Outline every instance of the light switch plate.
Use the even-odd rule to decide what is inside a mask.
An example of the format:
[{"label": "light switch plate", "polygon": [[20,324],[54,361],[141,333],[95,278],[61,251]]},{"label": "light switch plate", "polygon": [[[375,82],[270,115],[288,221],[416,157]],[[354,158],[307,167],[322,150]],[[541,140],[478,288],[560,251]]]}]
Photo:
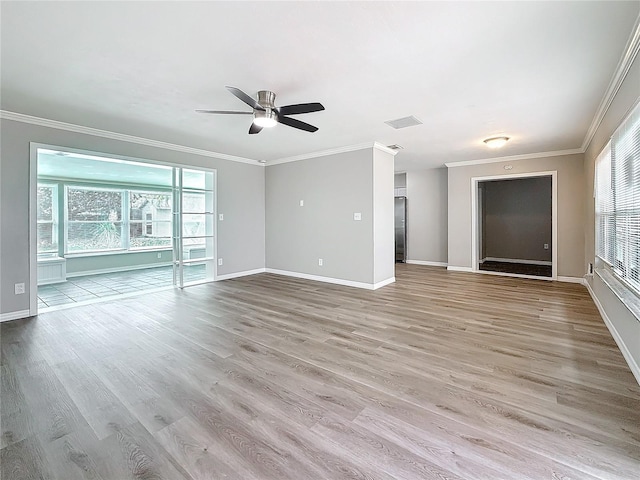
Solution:
[{"label": "light switch plate", "polygon": [[300,200],[299,203],[299,204],[302,208],[304,205],[304,200]]},{"label": "light switch plate", "polygon": [[220,213],[219,216],[219,221],[223,221],[224,219],[224,214]]},{"label": "light switch plate", "polygon": [[355,213],[354,214],[354,220],[357,221],[361,221],[362,217],[361,219],[361,213],[359,212]]}]

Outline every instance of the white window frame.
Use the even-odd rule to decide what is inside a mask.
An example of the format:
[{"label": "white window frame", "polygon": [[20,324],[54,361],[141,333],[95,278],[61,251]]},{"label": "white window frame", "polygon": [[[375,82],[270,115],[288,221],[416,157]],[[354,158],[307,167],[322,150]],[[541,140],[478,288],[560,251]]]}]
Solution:
[{"label": "white window frame", "polygon": [[[73,183],[69,184],[64,184],[64,255],[70,257],[77,255],[98,254],[106,252],[113,252],[126,251],[127,247],[128,234],[126,239],[124,234],[125,224],[125,212],[128,214],[127,206],[128,202],[125,198],[129,199],[124,190],[115,187],[111,188],[107,187],[97,187]],[[120,247],[111,248],[78,250],[69,250],[68,234],[70,225],[79,224],[94,224],[103,223],[102,221],[86,220],[88,221],[78,220],[69,220],[68,195],[70,189],[79,190],[98,191],[115,192],[121,194],[120,231]]]},{"label": "white window frame", "polygon": [[[172,219],[166,220],[155,220],[157,219],[146,220],[146,218],[139,220],[133,220],[130,218],[131,214],[130,199],[132,193],[143,193],[159,195],[168,195],[171,197],[169,200],[169,205],[172,205],[172,197],[173,194],[171,190],[147,190],[132,188],[125,190],[127,206],[126,213],[126,239],[127,251],[134,252],[172,248]],[[147,226],[151,226],[152,232],[156,230],[153,226],[160,223],[164,223],[169,224],[169,233],[166,238],[168,239],[168,244],[163,246],[131,247],[130,243],[131,239],[130,232],[130,224],[140,224],[144,232],[146,232]]]},{"label": "white window frame", "polygon": [[[38,150],[61,151],[93,157],[113,159],[144,164],[169,167],[173,168],[175,178],[175,171],[192,168],[200,171],[213,173],[212,191],[213,195],[213,214],[215,219],[217,204],[217,170],[213,168],[207,168],[172,162],[167,162],[107,153],[90,151],[58,145],[30,142],[29,147],[29,257],[29,315],[34,316],[38,314],[37,280],[37,244],[36,240],[37,226],[37,195],[38,173]],[[204,281],[197,283],[205,283],[219,280],[224,278],[218,276],[217,261],[217,222],[213,222],[213,259],[210,263],[211,267],[211,272]],[[174,286],[183,287],[174,281]],[[175,189],[174,183],[171,189]]]},{"label": "white window frame", "polygon": [[[625,135],[637,136],[636,143],[640,143],[640,104],[638,104],[615,131],[610,140],[597,157],[595,167],[594,195],[595,199],[595,252],[599,267],[610,273],[621,286],[637,297],[640,297],[640,260],[640,235],[631,235],[621,232],[622,226],[618,229],[618,224],[625,224],[628,231],[630,221],[618,221],[639,216],[638,225],[640,225],[640,167],[640,148],[635,147],[631,161],[632,173],[616,171],[620,164],[629,166],[628,157],[623,160],[616,156],[616,149]],[[631,195],[627,192],[619,195],[616,190],[623,181],[632,182]],[[613,227],[603,231],[603,218],[609,218]],[[628,202],[632,197],[631,206]]]},{"label": "white window frame", "polygon": [[51,194],[52,198],[51,216],[51,220],[36,220],[37,225],[46,224],[52,224],[52,238],[55,239],[55,250],[47,252],[42,252],[38,251],[38,256],[43,257],[48,257],[54,255],[58,255],[60,247],[59,242],[59,223],[58,192],[58,183],[38,182],[37,188],[50,188],[52,192]]}]

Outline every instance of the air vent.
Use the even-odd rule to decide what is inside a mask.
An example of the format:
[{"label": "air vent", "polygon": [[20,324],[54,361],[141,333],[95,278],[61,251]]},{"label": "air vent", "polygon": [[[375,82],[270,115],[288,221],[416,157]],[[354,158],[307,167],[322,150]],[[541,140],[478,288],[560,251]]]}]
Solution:
[{"label": "air vent", "polygon": [[423,123],[414,116],[410,116],[402,118],[383,122],[395,129],[399,129],[419,125]]},{"label": "air vent", "polygon": [[393,144],[391,145],[387,145],[387,149],[388,148],[392,150],[400,150],[404,148],[403,146],[397,144]]}]

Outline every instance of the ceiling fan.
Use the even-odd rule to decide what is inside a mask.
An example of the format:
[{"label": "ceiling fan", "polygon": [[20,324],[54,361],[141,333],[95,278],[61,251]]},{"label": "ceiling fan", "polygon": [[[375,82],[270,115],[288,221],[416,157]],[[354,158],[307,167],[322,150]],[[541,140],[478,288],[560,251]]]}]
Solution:
[{"label": "ceiling fan", "polygon": [[314,132],[319,129],[314,126],[287,116],[315,112],[324,110],[324,106],[319,103],[312,103],[296,104],[279,107],[275,107],[275,93],[270,91],[262,90],[257,93],[257,100],[253,98],[238,88],[226,86],[226,89],[239,99],[254,109],[252,112],[240,111],[198,110],[195,112],[217,114],[232,114],[253,115],[254,119],[249,130],[248,134],[257,134],[264,128],[272,127],[279,123],[295,128],[309,132]]}]

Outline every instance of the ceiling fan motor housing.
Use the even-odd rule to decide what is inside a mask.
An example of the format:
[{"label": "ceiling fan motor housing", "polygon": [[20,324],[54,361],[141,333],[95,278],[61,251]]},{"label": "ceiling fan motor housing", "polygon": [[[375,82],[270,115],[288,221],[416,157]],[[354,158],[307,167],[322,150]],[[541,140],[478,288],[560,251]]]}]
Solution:
[{"label": "ceiling fan motor housing", "polygon": [[276,94],[270,91],[262,90],[257,93],[257,100],[260,105],[266,109],[271,109],[275,108],[275,100]]},{"label": "ceiling fan motor housing", "polygon": [[275,126],[278,122],[275,110],[275,99],[276,95],[270,91],[263,90],[258,92],[257,99],[259,105],[264,108],[264,110],[254,109],[254,123],[260,127],[267,127],[267,128]]}]

